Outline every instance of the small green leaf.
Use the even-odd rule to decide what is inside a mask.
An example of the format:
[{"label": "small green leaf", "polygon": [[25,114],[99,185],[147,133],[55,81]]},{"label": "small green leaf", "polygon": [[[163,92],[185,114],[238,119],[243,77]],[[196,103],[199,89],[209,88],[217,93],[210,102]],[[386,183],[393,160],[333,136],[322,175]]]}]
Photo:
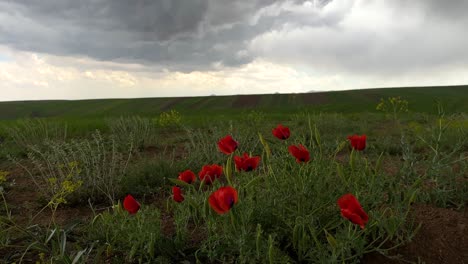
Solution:
[{"label": "small green leaf", "polygon": [[382,152],[379,157],[374,168],[374,173],[376,174],[381,170],[382,162],[382,158],[384,153]]},{"label": "small green leaf", "polygon": [[263,137],[261,133],[258,133],[260,141],[263,146],[267,156],[267,159],[270,160],[271,155],[271,151],[269,146],[268,144]]},{"label": "small green leaf", "polygon": [[327,240],[330,245],[333,249],[336,249],[337,247],[337,242],[335,238],[329,233],[324,228],[324,231],[326,235]]},{"label": "small green leaf", "polygon": [[78,262],[83,254],[86,252],[87,248],[86,249],[79,251],[74,258],[72,262],[72,264],[74,264],[78,263]]},{"label": "small green leaf", "polygon": [[193,187],[192,185],[178,179],[168,178],[168,180],[176,185],[183,187],[187,187],[191,188]]}]

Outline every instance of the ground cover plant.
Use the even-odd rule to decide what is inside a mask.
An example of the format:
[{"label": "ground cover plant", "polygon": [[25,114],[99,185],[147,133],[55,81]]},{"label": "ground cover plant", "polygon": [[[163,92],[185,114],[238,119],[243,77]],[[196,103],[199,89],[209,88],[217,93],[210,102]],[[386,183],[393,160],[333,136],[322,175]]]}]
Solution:
[{"label": "ground cover plant", "polygon": [[443,105],[433,105],[435,114],[411,111],[412,101],[399,97],[377,98],[368,112],[317,112],[300,109],[277,115],[260,110],[244,111],[237,115],[225,115],[220,111],[218,118],[203,120],[174,110],[166,110],[154,116],[130,116],[68,120],[44,119],[10,121],[3,123],[0,161],[0,190],[2,202],[0,224],[0,261],[7,263],[416,263],[462,263],[467,261],[466,251],[468,187],[468,120],[465,112],[446,114]]}]

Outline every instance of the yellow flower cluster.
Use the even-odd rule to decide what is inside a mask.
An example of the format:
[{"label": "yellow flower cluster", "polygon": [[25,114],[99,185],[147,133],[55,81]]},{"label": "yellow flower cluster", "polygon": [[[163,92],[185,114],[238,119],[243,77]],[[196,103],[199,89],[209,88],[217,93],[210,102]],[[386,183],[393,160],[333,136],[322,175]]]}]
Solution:
[{"label": "yellow flower cluster", "polygon": [[9,174],[9,172],[5,171],[1,171],[0,169],[0,184],[1,184],[7,181],[7,177]]},{"label": "yellow flower cluster", "polygon": [[396,97],[390,97],[386,99],[381,99],[379,103],[376,108],[376,110],[381,111],[387,113],[391,113],[396,120],[396,118],[398,113],[408,112],[408,101],[403,99],[402,100],[400,96]]},{"label": "yellow flower cluster", "polygon": [[[83,180],[75,180],[76,176],[82,171],[78,168],[78,162],[74,161],[67,164],[69,172],[65,178],[59,183],[59,180],[55,177],[48,178],[48,182],[51,186],[54,191],[53,196],[49,202],[49,206],[50,205],[56,208],[59,204],[63,204],[67,203],[65,198],[77,190],[83,184]],[[63,168],[66,166],[61,164],[59,167]]]},{"label": "yellow flower cluster", "polygon": [[157,120],[157,122],[160,126],[165,127],[171,126],[178,125],[181,123],[181,117],[180,113],[175,110],[171,110],[168,112],[162,112]]}]

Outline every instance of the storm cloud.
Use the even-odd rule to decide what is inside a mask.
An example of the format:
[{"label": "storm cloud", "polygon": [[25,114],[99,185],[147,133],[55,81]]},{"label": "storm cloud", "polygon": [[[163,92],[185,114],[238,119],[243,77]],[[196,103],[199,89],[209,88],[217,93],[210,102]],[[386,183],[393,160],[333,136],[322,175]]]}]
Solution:
[{"label": "storm cloud", "polygon": [[0,1],[0,43],[22,50],[62,55],[77,55],[86,56],[100,60],[136,61],[146,64],[156,64],[165,65],[169,68],[205,68],[214,63],[229,65],[238,65],[251,61],[252,57],[245,51],[246,42],[257,34],[270,29],[273,22],[262,25],[251,25],[248,19],[264,7],[274,4],[273,0],[236,1],[226,0],[86,0],[82,1],[66,0],[44,0],[38,1],[14,0],[12,1]]},{"label": "storm cloud", "polygon": [[[81,1],[67,0],[2,0],[0,4],[0,43],[22,50],[60,55],[78,55],[106,61],[136,62],[145,64],[160,65],[168,69],[187,71],[209,69],[215,65],[236,66],[247,63],[260,56],[290,63],[307,63],[312,61],[332,70],[341,68],[375,70],[377,64],[381,64],[382,71],[401,70],[400,63],[406,65],[405,70],[412,67],[419,67],[423,64],[442,64],[447,60],[466,60],[467,54],[468,38],[464,32],[467,22],[463,10],[468,10],[467,1],[377,1],[363,0],[303,1],[257,0],[242,1],[222,0],[85,0]],[[375,13],[361,12],[359,7],[366,7]],[[382,12],[388,12],[388,16],[382,16]]]}]

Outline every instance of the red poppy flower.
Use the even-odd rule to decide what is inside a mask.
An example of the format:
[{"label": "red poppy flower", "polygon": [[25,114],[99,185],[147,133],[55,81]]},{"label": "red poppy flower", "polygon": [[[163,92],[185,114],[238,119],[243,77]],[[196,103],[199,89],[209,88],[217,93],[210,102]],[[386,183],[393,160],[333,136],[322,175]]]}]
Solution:
[{"label": "red poppy flower", "polygon": [[220,166],[215,164],[213,165],[207,165],[203,166],[201,171],[198,174],[201,181],[205,181],[205,183],[209,185],[210,184],[218,177],[219,179],[223,172],[223,168]]},{"label": "red poppy flower", "polygon": [[237,170],[240,171],[242,170],[248,172],[256,169],[260,161],[260,156],[250,157],[249,157],[247,153],[244,153],[243,156],[235,156],[234,159]]},{"label": "red poppy flower", "polygon": [[310,159],[310,155],[309,151],[302,145],[300,144],[297,146],[293,145],[289,146],[288,151],[289,149],[290,154],[296,158],[296,160],[298,163],[303,162],[308,162]]},{"label": "red poppy flower", "polygon": [[359,225],[363,230],[365,225],[368,221],[368,216],[361,206],[356,197],[351,194],[346,194],[339,198],[337,202],[341,210],[341,215],[349,220],[353,223]]},{"label": "red poppy flower", "polygon": [[132,195],[128,194],[124,199],[123,203],[124,209],[130,213],[131,214],[135,214],[139,211],[140,207],[140,204],[134,199]]},{"label": "red poppy flower", "polygon": [[172,189],[174,202],[175,200],[178,203],[180,203],[184,201],[184,198],[182,194],[182,190],[181,188],[177,186],[173,186]]},{"label": "red poppy flower", "polygon": [[347,137],[351,144],[352,148],[358,151],[361,151],[365,149],[366,147],[366,135],[358,136],[360,135],[352,135],[354,136],[349,136]]},{"label": "red poppy flower", "polygon": [[228,186],[226,187],[222,187],[220,188],[209,196],[209,203],[213,210],[215,211],[219,214],[223,214],[228,212],[238,200],[238,196],[237,191],[232,187]]},{"label": "red poppy flower", "polygon": [[223,138],[218,141],[218,147],[221,152],[228,155],[232,153],[236,150],[238,146],[238,142],[234,141],[231,135],[227,135],[227,136]]},{"label": "red poppy flower", "polygon": [[290,130],[289,128],[284,126],[280,124],[277,127],[272,130],[273,135],[277,138],[281,140],[285,140],[289,138],[290,136]]},{"label": "red poppy flower", "polygon": [[179,173],[178,179],[187,183],[190,184],[196,181],[196,178],[195,173],[190,170],[186,170],[186,171]]}]

